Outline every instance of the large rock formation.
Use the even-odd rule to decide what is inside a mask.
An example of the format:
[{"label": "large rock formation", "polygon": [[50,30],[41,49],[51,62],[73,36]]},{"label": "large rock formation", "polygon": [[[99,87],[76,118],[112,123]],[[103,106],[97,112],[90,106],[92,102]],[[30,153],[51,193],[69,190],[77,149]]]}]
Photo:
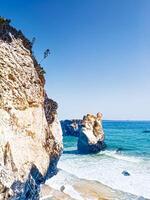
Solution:
[{"label": "large rock formation", "polygon": [[96,153],[104,149],[105,147],[104,138],[104,134],[101,121],[102,119],[102,114],[100,113],[98,113],[97,116],[92,115],[90,114],[86,114],[88,115],[84,116],[82,124],[82,129],[81,127],[80,132],[78,140],[78,149],[79,153],[84,153],[82,154],[91,153]]},{"label": "large rock formation", "polygon": [[80,131],[82,124],[82,120],[79,120],[76,119],[72,120],[64,120],[60,122],[61,124],[62,129],[64,137],[65,136],[73,136],[78,137],[80,133]]},{"label": "large rock formation", "polygon": [[39,185],[45,182],[46,179],[54,175],[57,171],[56,166],[62,151],[62,131],[57,116],[57,103],[47,97],[44,88],[45,80],[43,74],[43,70],[37,62],[32,53],[32,45],[30,41],[24,37],[21,31],[17,31],[16,29],[9,25],[9,21],[4,19],[0,18],[0,199],[35,199],[39,199]]},{"label": "large rock formation", "polygon": [[102,114],[98,112],[97,116],[92,115],[90,114],[86,114],[88,115],[84,116],[83,120],[76,119],[72,120],[67,120],[61,121],[61,125],[64,137],[65,136],[73,136],[78,137],[78,152],[86,154],[87,153],[96,153],[104,149],[106,145],[105,146],[104,139],[104,134],[102,124]]}]

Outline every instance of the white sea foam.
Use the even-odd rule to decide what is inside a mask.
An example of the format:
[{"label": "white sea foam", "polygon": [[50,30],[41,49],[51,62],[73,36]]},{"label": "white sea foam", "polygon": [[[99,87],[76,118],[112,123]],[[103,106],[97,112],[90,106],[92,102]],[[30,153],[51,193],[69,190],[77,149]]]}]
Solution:
[{"label": "white sea foam", "polygon": [[133,156],[126,156],[119,153],[115,151],[111,151],[105,150],[106,151],[100,152],[100,154],[109,156],[117,159],[131,162],[138,163],[143,161],[143,159],[142,158],[138,158]]},{"label": "white sea foam", "polygon": [[46,195],[48,196],[41,197],[40,200],[44,200],[49,199],[54,197],[51,195]]},{"label": "white sea foam", "polygon": [[84,200],[82,196],[81,198],[81,196],[72,186],[68,184],[67,186],[66,184],[65,191],[64,192],[69,195],[73,198],[79,200]]},{"label": "white sea foam", "polygon": [[[141,158],[132,157],[119,154],[114,151],[105,151],[95,156],[91,155],[82,156],[84,155],[63,155],[58,165],[62,169],[79,177],[79,178],[83,178],[91,180],[96,180],[115,189],[134,194],[138,196],[142,196],[146,198],[150,198],[150,161],[145,161]],[[125,170],[130,173],[130,176],[125,176],[121,173]]]},{"label": "white sea foam", "polygon": [[72,185],[74,181],[76,178],[72,175],[71,174],[66,172],[62,170],[59,170],[58,174],[52,178],[47,181],[46,184],[50,185],[52,187],[57,190],[60,190],[61,187],[64,186],[64,192],[73,198],[79,200],[84,200],[80,194],[74,189]]}]

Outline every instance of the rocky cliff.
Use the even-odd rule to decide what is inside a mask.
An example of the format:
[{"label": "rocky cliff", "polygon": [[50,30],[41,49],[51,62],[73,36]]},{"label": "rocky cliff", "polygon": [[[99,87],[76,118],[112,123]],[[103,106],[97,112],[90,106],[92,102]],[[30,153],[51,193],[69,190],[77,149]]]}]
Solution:
[{"label": "rocky cliff", "polygon": [[39,199],[39,185],[45,181],[48,178],[54,175],[57,171],[56,166],[62,151],[62,131],[57,116],[57,103],[47,97],[44,87],[45,81],[42,68],[40,67],[32,53],[32,44],[21,32],[10,26],[8,20],[0,20],[0,199]]}]

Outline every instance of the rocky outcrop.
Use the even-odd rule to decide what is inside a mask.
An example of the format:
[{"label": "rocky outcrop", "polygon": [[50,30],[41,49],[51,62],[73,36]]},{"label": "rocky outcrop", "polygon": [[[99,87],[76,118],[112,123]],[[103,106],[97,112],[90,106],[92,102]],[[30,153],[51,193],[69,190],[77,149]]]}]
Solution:
[{"label": "rocky outcrop", "polygon": [[57,163],[61,154],[62,148],[62,133],[59,121],[57,117],[57,103],[47,97],[44,87],[45,81],[42,69],[32,54],[32,44],[21,32],[10,26],[8,21],[4,20],[0,20],[0,199],[35,199],[39,199],[39,185],[52,176],[57,173]]},{"label": "rocky outcrop", "polygon": [[73,136],[78,137],[80,133],[80,130],[82,126],[82,120],[79,120],[76,119],[72,120],[64,120],[60,122],[61,124],[62,129],[64,137],[65,136]]},{"label": "rocky outcrop", "polygon": [[78,152],[86,154],[87,153],[96,153],[104,149],[106,145],[105,146],[104,139],[104,134],[102,124],[102,114],[98,112],[97,116],[92,115],[90,114],[86,114],[88,115],[84,116],[83,120],[73,119],[75,120],[67,120],[61,121],[61,125],[64,137],[65,136],[73,136],[78,137]]},{"label": "rocky outcrop", "polygon": [[84,153],[82,154],[91,153],[96,153],[104,149],[105,147],[104,138],[104,134],[102,126],[102,114],[100,113],[98,113],[97,116],[92,115],[90,114],[86,114],[88,115],[84,116],[82,123],[82,127],[80,130],[80,134],[78,140],[78,149],[79,153]]}]

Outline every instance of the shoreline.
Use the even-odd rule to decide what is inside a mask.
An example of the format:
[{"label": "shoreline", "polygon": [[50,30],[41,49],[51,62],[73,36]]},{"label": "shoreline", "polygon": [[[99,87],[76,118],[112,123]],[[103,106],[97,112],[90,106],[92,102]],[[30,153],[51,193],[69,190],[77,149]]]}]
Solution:
[{"label": "shoreline", "polygon": [[[47,181],[46,184],[41,187],[41,196],[40,200],[47,200],[51,199],[56,200],[54,199],[60,200],[58,199],[71,200],[75,199],[78,200],[106,200],[117,200],[122,199],[126,200],[127,199],[134,200],[139,198],[143,200],[145,199],[146,200],[146,198],[137,196],[132,194],[113,189],[97,181],[91,180],[81,179],[74,176],[61,170],[60,170],[57,175]],[[59,190],[63,187],[63,192]]]}]

